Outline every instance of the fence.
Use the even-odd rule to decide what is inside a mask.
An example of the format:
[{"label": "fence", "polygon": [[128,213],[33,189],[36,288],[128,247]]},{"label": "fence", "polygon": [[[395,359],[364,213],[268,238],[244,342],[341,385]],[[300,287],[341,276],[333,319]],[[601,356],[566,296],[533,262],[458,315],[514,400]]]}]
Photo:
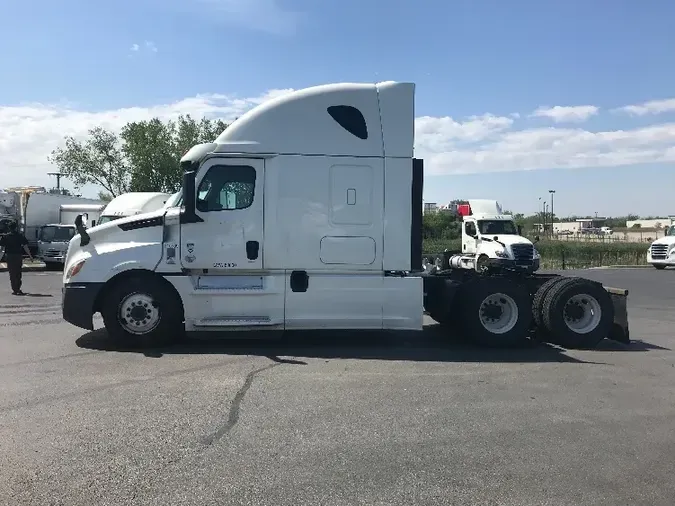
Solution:
[{"label": "fence", "polygon": [[576,233],[572,234],[561,234],[563,233],[554,234],[552,240],[579,242],[597,242],[601,243],[622,242],[650,243],[666,234],[664,230],[645,231],[635,230],[628,231],[616,231],[612,234],[580,234]]}]

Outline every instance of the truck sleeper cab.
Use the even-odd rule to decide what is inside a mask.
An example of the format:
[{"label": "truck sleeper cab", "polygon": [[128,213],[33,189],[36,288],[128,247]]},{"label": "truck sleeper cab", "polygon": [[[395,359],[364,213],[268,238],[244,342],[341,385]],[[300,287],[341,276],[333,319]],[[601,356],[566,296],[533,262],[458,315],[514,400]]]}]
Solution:
[{"label": "truck sleeper cab", "polygon": [[[460,323],[483,344],[505,346],[520,344],[531,328],[539,291],[504,277],[484,276],[472,271],[469,279],[451,270],[421,273],[423,161],[413,158],[414,128],[414,84],[389,82],[376,84],[333,84],[296,91],[257,106],[230,125],[214,142],[195,146],[180,160],[184,171],[182,196],[177,205],[99,225],[88,231],[81,227],[69,246],[63,280],[63,316],[69,323],[93,330],[92,314],[100,312],[110,336],[137,345],[155,345],[171,341],[184,331],[226,331],[311,329],[422,330],[424,305],[440,323],[450,323],[454,314],[467,313]],[[578,279],[564,291],[544,277],[539,284],[556,294],[541,298],[541,328],[552,328],[571,314],[577,323],[573,338],[586,343],[609,336],[617,313],[608,292],[600,284]]]}]

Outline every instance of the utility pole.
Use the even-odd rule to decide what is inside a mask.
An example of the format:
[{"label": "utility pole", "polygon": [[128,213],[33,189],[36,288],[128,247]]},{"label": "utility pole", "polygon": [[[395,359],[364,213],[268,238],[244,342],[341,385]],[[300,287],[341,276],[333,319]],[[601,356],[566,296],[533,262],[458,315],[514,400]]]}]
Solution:
[{"label": "utility pole", "polygon": [[56,178],[56,188],[60,194],[61,191],[60,182],[62,175],[62,173],[58,172],[49,172],[48,175],[55,176]]},{"label": "utility pole", "polygon": [[543,221],[542,202],[542,197],[538,197],[538,203],[537,214],[539,215],[540,223],[540,230],[538,230],[538,232],[542,232],[543,228]]},{"label": "utility pole", "polygon": [[549,192],[551,196],[551,207],[550,205],[551,213],[551,235],[553,235],[553,230],[554,224],[553,226],[554,220],[554,195],[556,191],[554,190],[549,190]]}]

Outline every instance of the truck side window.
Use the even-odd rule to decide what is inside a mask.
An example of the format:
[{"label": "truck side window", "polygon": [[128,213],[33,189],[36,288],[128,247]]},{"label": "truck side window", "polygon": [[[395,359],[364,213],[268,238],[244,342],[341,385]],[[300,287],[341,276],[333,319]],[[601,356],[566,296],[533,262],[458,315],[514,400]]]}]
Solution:
[{"label": "truck side window", "polygon": [[208,171],[200,183],[197,192],[196,208],[202,212],[244,209],[250,207],[254,200],[256,170],[251,166],[229,165],[214,165]]},{"label": "truck side window", "polygon": [[476,227],[474,223],[475,222],[466,222],[465,225],[465,230],[467,235],[471,236],[475,236],[476,234]]}]

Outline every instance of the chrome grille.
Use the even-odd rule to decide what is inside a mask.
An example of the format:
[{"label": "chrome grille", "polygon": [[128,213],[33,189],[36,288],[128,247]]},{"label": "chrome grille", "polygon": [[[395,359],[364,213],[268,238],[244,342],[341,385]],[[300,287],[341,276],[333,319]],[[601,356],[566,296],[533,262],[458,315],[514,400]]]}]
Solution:
[{"label": "chrome grille", "polygon": [[50,257],[50,258],[62,256],[64,255],[64,252],[54,249],[48,249],[44,254],[45,257]]},{"label": "chrome grille", "polygon": [[651,246],[651,253],[652,259],[665,260],[667,256],[668,245],[660,244],[655,244]]},{"label": "chrome grille", "polygon": [[511,246],[514,257],[516,264],[521,265],[530,265],[533,261],[533,257],[534,249],[533,245],[523,244],[517,244]]}]

